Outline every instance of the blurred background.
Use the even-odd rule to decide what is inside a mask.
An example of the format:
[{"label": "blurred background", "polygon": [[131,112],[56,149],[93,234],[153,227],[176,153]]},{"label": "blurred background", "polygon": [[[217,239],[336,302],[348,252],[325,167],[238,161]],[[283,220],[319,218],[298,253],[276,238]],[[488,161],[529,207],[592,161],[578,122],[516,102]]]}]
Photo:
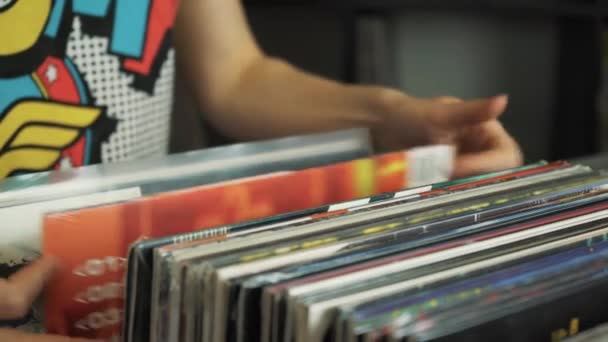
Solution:
[{"label": "blurred background", "polygon": [[[527,161],[567,159],[608,152],[608,97],[608,79],[604,49],[608,47],[603,20],[608,14],[608,0],[459,0],[444,1],[426,0],[249,0],[244,0],[248,16],[259,43],[268,53],[283,58],[304,69],[337,80],[395,86],[413,95],[422,97],[444,95],[472,98],[505,93],[510,94],[510,106],[502,121],[522,146]],[[172,151],[176,152],[229,142],[213,132],[190,105],[186,89],[180,87],[178,78],[176,111],[186,115],[176,115],[173,128]]]}]

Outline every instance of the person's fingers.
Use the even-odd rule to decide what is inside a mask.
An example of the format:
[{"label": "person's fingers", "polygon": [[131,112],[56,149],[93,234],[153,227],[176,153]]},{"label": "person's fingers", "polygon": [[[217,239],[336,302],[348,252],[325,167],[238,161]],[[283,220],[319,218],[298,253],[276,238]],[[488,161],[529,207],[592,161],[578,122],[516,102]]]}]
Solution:
[{"label": "person's fingers", "polygon": [[21,318],[27,314],[33,302],[41,292],[45,284],[57,267],[56,261],[48,256],[35,261],[7,279],[0,279],[0,319],[7,320]]},{"label": "person's fingers", "polygon": [[451,104],[460,103],[464,102],[464,100],[460,98],[451,96],[440,96],[430,99],[433,101],[446,104]]},{"label": "person's fingers", "polygon": [[0,341],[23,342],[94,342],[91,340],[79,338],[73,338],[61,336],[53,335],[36,335],[23,332],[16,330],[4,329],[0,329]]},{"label": "person's fingers", "polygon": [[453,178],[462,178],[474,176],[481,174],[504,170],[520,166],[522,165],[518,156],[513,150],[507,151],[500,151],[495,150],[476,154],[470,154],[462,155],[457,157],[455,163]]},{"label": "person's fingers", "polygon": [[435,126],[447,129],[453,129],[465,126],[475,125],[484,122],[495,119],[504,113],[508,102],[508,98],[505,94],[491,98],[467,101],[459,101],[455,98],[449,97],[445,97],[441,100],[430,101],[418,100],[416,106],[420,109],[416,110],[423,115]]},{"label": "person's fingers", "polygon": [[467,151],[458,155],[455,162],[454,173],[453,177],[458,178],[466,177],[484,173],[493,172],[520,166],[523,164],[523,155],[518,145],[515,141],[498,122],[486,125],[488,130],[479,136],[480,139],[487,139],[483,150],[477,151]]}]

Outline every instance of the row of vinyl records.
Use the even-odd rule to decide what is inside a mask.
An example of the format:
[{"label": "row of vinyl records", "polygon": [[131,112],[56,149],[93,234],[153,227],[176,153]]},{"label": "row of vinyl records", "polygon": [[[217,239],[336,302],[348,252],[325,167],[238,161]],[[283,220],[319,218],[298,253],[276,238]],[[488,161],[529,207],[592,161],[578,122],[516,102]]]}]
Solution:
[{"label": "row of vinyl records", "polygon": [[[28,316],[13,322],[0,322],[0,326],[10,326],[29,331],[119,340],[127,319],[125,309],[127,275],[145,271],[149,264],[127,267],[128,248],[136,242],[165,243],[192,240],[230,230],[228,225],[299,211],[304,215],[335,210],[351,201],[355,204],[368,196],[394,191],[447,178],[450,171],[451,149],[445,146],[434,146],[379,155],[373,155],[368,130],[354,129],[342,131],[232,145],[154,158],[32,174],[14,174],[0,184],[0,277],[8,277],[42,254],[53,255],[61,261],[61,269],[46,289],[42,304],[36,305]],[[149,318],[150,303],[143,296],[136,318]],[[138,327],[145,332],[133,337],[137,341],[147,341],[148,330]]]},{"label": "row of vinyl records", "polygon": [[604,324],[608,319],[608,192],[608,173],[564,161],[539,163],[465,179],[449,179],[454,151],[446,145],[373,155],[366,130],[353,130],[219,148],[152,160],[12,177],[0,185],[0,222],[10,223],[1,240],[6,276],[41,253],[57,256],[64,266],[49,286],[41,308],[19,322],[8,322],[22,329],[34,329],[39,320],[47,332],[120,341],[476,341],[608,341]]}]

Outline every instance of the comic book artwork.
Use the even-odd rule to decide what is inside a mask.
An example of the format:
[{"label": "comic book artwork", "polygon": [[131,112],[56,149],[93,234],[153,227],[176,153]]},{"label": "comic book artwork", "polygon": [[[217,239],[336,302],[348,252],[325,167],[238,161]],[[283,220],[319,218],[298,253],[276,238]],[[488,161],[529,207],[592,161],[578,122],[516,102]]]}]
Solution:
[{"label": "comic book artwork", "polygon": [[[80,166],[148,155],[159,155],[165,152],[172,92],[173,72],[173,53],[171,47],[171,33],[178,5],[178,0],[0,0],[0,179],[19,174]],[[0,277],[12,274],[19,267],[38,257],[38,251],[24,252],[23,248],[16,246],[12,248],[3,248],[0,257]],[[40,316],[35,308],[33,312],[20,321],[0,323],[32,331],[39,330]]]},{"label": "comic book artwork", "polygon": [[0,179],[20,173],[86,165],[97,162],[118,160],[133,156],[164,152],[168,133],[167,123],[171,101],[172,68],[171,33],[178,4],[178,0],[0,0]]}]

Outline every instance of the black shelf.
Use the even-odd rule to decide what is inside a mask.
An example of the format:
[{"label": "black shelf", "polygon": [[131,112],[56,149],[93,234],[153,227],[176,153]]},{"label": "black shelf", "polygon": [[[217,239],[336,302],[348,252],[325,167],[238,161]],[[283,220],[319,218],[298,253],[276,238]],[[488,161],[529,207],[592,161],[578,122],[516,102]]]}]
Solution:
[{"label": "black shelf", "polygon": [[252,6],[284,6],[289,5],[306,6],[361,11],[386,11],[411,8],[421,9],[461,10],[513,12],[518,13],[536,13],[558,15],[608,16],[608,2],[604,0],[246,0],[245,3]]},{"label": "black shelf", "polygon": [[496,0],[492,1],[476,0],[453,0],[449,1],[441,0],[339,0],[325,1],[329,3],[333,2],[337,5],[346,6],[363,9],[390,10],[402,8],[435,9],[455,9],[470,10],[530,12],[545,13],[559,15],[604,15],[608,13],[606,6],[601,6],[594,1],[581,2],[577,1],[535,0]]}]

